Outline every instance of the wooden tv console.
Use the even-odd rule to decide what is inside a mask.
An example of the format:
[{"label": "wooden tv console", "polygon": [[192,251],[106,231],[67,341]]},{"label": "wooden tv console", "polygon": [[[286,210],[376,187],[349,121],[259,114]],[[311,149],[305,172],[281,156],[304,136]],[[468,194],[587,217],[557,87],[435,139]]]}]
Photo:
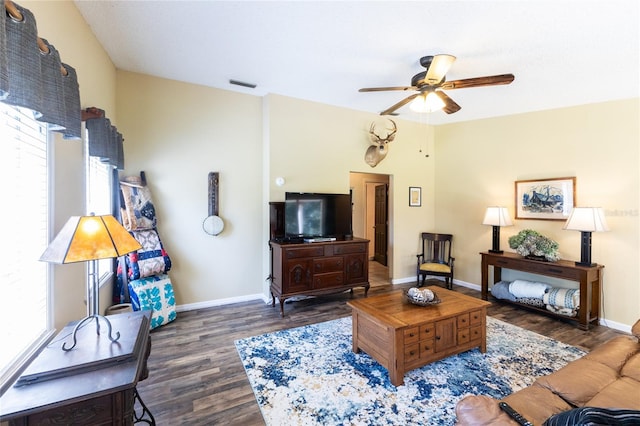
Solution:
[{"label": "wooden tv console", "polygon": [[275,298],[278,298],[280,305],[280,314],[284,317],[284,303],[286,299],[294,296],[305,295],[311,296],[341,292],[358,287],[364,287],[366,296],[370,285],[368,279],[369,240],[357,238],[346,240],[340,240],[328,242],[294,243],[270,241],[271,261],[270,289],[272,297],[272,306],[275,306]]},{"label": "wooden tv console", "polygon": [[562,260],[555,262],[547,262],[527,259],[515,253],[506,252],[502,253],[481,252],[482,259],[481,266],[482,279],[481,284],[481,298],[486,301],[488,297],[488,290],[489,266],[493,266],[493,283],[500,282],[502,268],[559,278],[578,282],[580,291],[580,306],[577,317],[570,317],[556,314],[545,309],[499,299],[499,301],[511,303],[552,316],[559,318],[577,321],[580,329],[588,330],[590,323],[599,320],[600,300],[600,290],[602,286],[603,265],[587,266],[577,266],[574,261]]}]

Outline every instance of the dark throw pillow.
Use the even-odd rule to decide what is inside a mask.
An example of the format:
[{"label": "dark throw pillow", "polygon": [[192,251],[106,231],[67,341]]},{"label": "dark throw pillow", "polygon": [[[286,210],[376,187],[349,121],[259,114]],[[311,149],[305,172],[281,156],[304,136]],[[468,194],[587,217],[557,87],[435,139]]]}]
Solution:
[{"label": "dark throw pillow", "polygon": [[591,407],[583,407],[566,411],[552,416],[543,423],[543,426],[573,426],[618,425],[630,426],[640,424],[640,411],[625,409],[610,409]]}]

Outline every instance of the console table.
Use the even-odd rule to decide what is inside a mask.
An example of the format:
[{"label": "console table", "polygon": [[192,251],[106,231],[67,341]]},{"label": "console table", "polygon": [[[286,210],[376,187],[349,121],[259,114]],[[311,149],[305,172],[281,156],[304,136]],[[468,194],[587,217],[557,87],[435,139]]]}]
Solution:
[{"label": "console table", "polygon": [[328,242],[294,243],[269,241],[272,259],[270,281],[270,287],[272,298],[272,306],[275,306],[275,297],[279,299],[281,316],[284,316],[284,303],[287,298],[299,295],[318,295],[335,293],[359,287],[364,287],[366,296],[370,285],[368,279],[368,254],[369,240],[357,238]]},{"label": "console table", "polygon": [[[135,388],[138,381],[147,377],[147,359],[150,353],[149,324],[151,311],[140,311],[109,316],[114,332],[119,331],[122,337],[114,344],[105,335],[106,325],[101,322],[102,335],[96,336],[95,321],[88,322],[78,333],[78,345],[67,353],[61,349],[62,342],[71,335],[74,323],[68,324],[48,345],[44,347],[18,380],[0,397],[0,421],[8,421],[10,425],[76,424],[99,425],[132,425],[136,420],[155,425],[153,417],[139,398]],[[139,418],[134,410],[135,398],[140,402],[144,412]],[[148,415],[150,420],[140,418]]]},{"label": "console table", "polygon": [[599,319],[600,301],[600,290],[602,283],[603,265],[597,265],[589,267],[583,266],[576,266],[574,261],[562,260],[555,262],[547,262],[527,259],[515,253],[505,252],[501,254],[488,252],[481,252],[482,259],[481,268],[482,275],[481,290],[481,298],[486,301],[488,297],[488,288],[489,266],[493,266],[493,284],[501,281],[501,272],[503,268],[564,279],[578,282],[580,291],[580,306],[577,317],[570,317],[556,314],[548,310],[501,299],[497,299],[504,302],[512,303],[556,317],[576,321],[581,329],[588,330],[590,323]]}]

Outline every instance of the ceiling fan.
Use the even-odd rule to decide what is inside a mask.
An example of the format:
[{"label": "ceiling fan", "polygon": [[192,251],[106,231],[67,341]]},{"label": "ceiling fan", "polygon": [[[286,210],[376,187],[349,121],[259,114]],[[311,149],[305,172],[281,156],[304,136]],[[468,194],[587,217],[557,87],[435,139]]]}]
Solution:
[{"label": "ceiling fan", "polygon": [[390,115],[398,109],[412,101],[412,110],[415,104],[419,112],[430,112],[441,108],[447,115],[458,111],[462,108],[443,91],[464,88],[510,84],[515,78],[513,74],[506,74],[447,81],[445,75],[455,60],[455,56],[443,54],[433,56],[425,56],[420,59],[420,63],[426,70],[419,73],[412,77],[410,86],[362,88],[358,92],[395,91],[402,91],[413,90],[418,91],[381,112],[380,115]]}]

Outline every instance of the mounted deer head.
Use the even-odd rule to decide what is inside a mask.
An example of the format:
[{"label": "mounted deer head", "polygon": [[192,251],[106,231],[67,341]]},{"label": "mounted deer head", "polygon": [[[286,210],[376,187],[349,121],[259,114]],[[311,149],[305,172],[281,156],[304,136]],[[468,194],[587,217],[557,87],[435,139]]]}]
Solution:
[{"label": "mounted deer head", "polygon": [[388,144],[394,140],[397,131],[397,127],[394,121],[386,118],[384,124],[379,121],[372,122],[369,133],[371,144],[365,152],[365,162],[372,167],[374,167],[382,161],[386,156],[388,152]]}]

